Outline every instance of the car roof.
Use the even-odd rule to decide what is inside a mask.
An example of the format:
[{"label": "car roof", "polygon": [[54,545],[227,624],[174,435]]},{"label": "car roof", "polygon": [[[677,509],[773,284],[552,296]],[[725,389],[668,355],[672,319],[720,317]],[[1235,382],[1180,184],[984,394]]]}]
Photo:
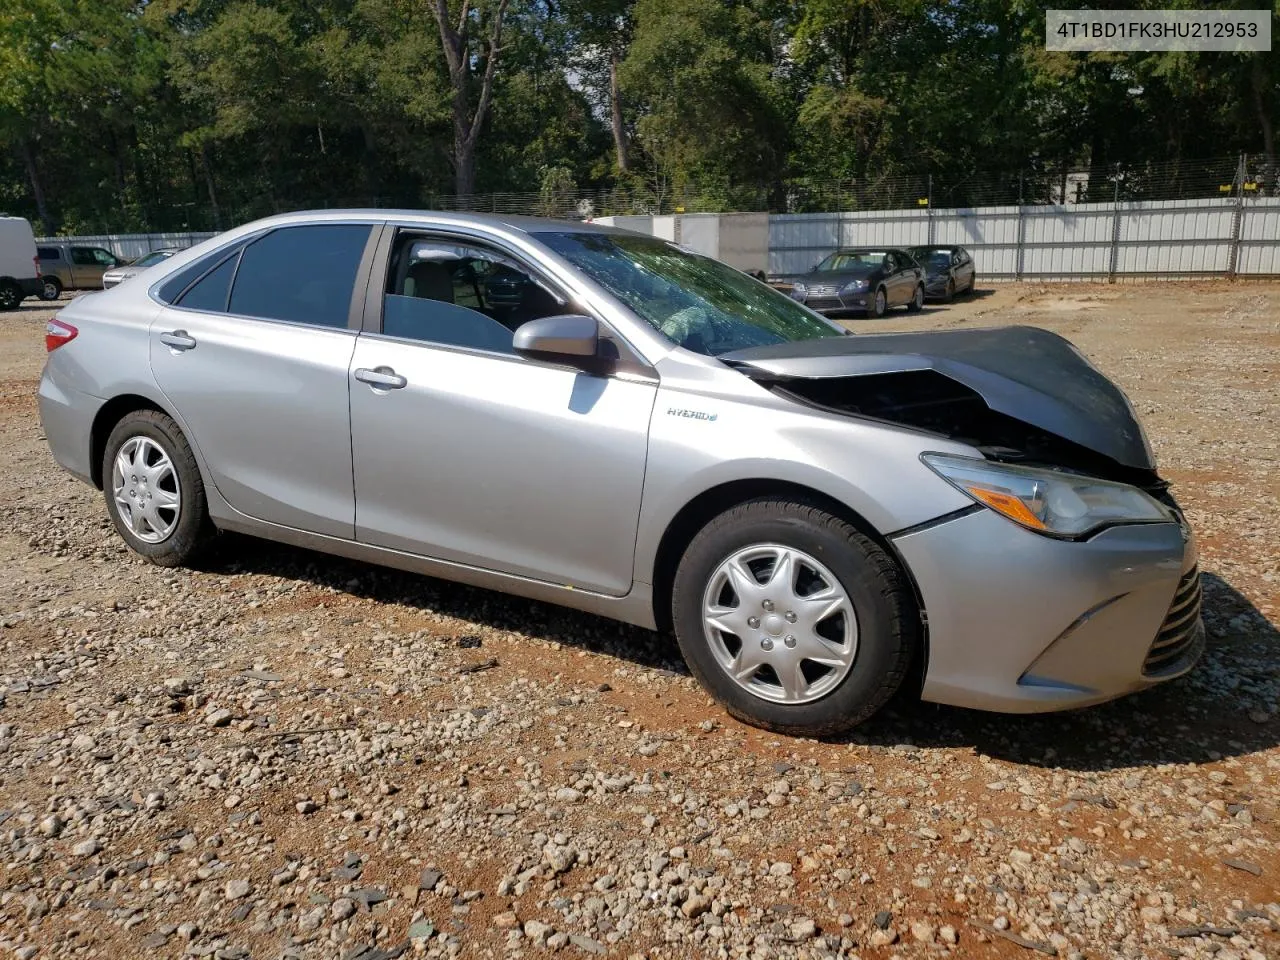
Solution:
[{"label": "car roof", "polygon": [[503,227],[531,234],[548,232],[569,233],[621,234],[630,235],[635,232],[618,227],[584,221],[491,213],[379,208],[354,208],[350,209],[326,209],[297,211],[265,218],[254,222],[255,227],[278,226],[351,219],[393,220],[405,222],[420,222],[427,226],[437,226],[442,222],[464,226]]}]

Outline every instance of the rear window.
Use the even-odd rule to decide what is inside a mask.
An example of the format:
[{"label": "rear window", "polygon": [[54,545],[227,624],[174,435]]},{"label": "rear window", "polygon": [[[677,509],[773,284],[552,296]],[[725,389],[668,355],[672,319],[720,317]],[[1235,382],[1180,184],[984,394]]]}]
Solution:
[{"label": "rear window", "polygon": [[59,248],[55,247],[48,247],[42,246],[37,248],[37,254],[40,259],[53,260],[57,260],[61,259],[61,254]]},{"label": "rear window", "polygon": [[276,229],[244,249],[231,294],[229,312],[239,315],[338,328],[346,328],[356,276],[371,229],[367,224],[317,224]]}]

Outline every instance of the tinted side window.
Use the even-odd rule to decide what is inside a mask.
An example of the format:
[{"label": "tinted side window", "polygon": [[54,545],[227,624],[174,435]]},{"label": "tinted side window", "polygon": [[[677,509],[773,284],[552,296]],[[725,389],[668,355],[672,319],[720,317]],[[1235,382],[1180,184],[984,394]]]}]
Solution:
[{"label": "tinted side window", "polygon": [[230,312],[235,314],[345,329],[357,271],[371,230],[370,225],[324,224],[280,228],[244,248],[230,300]]},{"label": "tinted side window", "polygon": [[231,282],[239,256],[233,255],[198,282],[179,299],[176,305],[185,308],[222,312],[226,311]]},{"label": "tinted side window", "polygon": [[37,248],[37,253],[39,258],[45,260],[60,260],[62,256],[58,247],[46,247],[42,246]]},{"label": "tinted side window", "polygon": [[74,247],[70,248],[71,262],[77,265],[96,265],[96,260],[93,248]]}]

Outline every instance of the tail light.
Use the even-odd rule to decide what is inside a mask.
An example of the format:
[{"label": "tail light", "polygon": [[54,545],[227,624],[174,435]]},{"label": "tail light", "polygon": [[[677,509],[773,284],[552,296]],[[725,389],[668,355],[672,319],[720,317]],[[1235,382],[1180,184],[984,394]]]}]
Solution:
[{"label": "tail light", "polygon": [[33,257],[33,261],[35,272],[36,277],[40,277],[42,273],[39,256],[37,255]]},{"label": "tail light", "polygon": [[51,352],[75,339],[78,335],[78,330],[75,326],[55,318],[47,322],[45,340],[47,352]]}]

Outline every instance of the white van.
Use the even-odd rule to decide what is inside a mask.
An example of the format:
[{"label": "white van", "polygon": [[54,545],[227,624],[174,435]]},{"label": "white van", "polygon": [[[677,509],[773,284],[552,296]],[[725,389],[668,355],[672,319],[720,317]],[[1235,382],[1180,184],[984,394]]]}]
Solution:
[{"label": "white van", "polygon": [[43,290],[33,232],[30,223],[22,218],[0,216],[0,310],[15,310],[24,298],[37,295]]}]

